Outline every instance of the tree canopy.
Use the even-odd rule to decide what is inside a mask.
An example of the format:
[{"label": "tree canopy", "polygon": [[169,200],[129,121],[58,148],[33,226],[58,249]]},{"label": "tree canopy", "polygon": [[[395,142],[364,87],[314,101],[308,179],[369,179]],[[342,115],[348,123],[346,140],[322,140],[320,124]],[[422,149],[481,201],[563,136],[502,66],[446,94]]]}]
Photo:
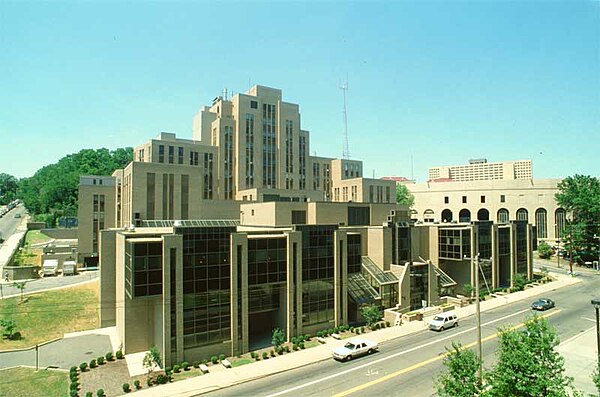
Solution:
[{"label": "tree canopy", "polygon": [[410,209],[414,204],[414,196],[408,189],[405,184],[397,184],[396,187],[396,200],[397,204],[403,205],[407,205]]},{"label": "tree canopy", "polygon": [[16,198],[18,186],[18,179],[11,175],[4,173],[0,173],[0,205],[7,205]]},{"label": "tree canopy", "polygon": [[101,149],[84,149],[77,153],[68,155],[59,160],[56,164],[46,166],[38,170],[32,177],[21,179],[18,184],[17,196],[22,199],[29,211],[37,215],[39,219],[45,220],[49,223],[53,224],[59,216],[77,216],[77,206],[79,177],[83,175],[111,175],[114,170],[125,167],[133,158],[133,148],[120,148],[113,151],[103,148]]},{"label": "tree canopy", "polygon": [[597,256],[600,248],[598,240],[593,236],[600,236],[600,180],[595,177],[580,175],[564,178],[558,185],[558,191],[555,196],[558,205],[566,210],[571,219],[567,221],[565,230],[563,234],[565,246],[566,250],[573,250],[575,255],[575,259],[583,252],[593,253]]}]

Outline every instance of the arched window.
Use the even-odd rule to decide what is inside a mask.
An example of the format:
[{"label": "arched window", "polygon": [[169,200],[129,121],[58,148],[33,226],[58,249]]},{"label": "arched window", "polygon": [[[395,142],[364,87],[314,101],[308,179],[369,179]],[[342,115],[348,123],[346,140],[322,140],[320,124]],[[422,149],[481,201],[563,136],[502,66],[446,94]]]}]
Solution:
[{"label": "arched window", "polygon": [[564,231],[566,224],[566,212],[563,208],[558,208],[555,212],[555,216],[556,234],[557,232],[556,238],[560,238],[564,237]]},{"label": "arched window", "polygon": [[471,215],[469,210],[467,209],[462,209],[459,213],[459,222],[463,223],[464,222],[468,223],[469,222],[471,221]]},{"label": "arched window", "polygon": [[536,219],[537,235],[538,238],[546,238],[548,237],[547,232],[547,213],[545,209],[541,208],[537,209],[535,215]]},{"label": "arched window", "polygon": [[486,209],[483,208],[479,210],[477,214],[477,219],[481,221],[488,221],[489,219],[489,211]]},{"label": "arched window", "polygon": [[453,217],[452,211],[448,209],[444,209],[441,214],[441,218],[442,222],[451,222]]},{"label": "arched window", "polygon": [[412,209],[411,210],[410,212],[411,216],[411,220],[417,221],[418,219],[418,212],[416,210]]},{"label": "arched window", "polygon": [[507,209],[501,208],[503,209],[499,209],[497,213],[497,221],[500,223],[508,223],[509,219],[509,212]]},{"label": "arched window", "polygon": [[424,222],[434,222],[434,211],[430,209],[428,209],[424,211],[424,218],[423,216]]},{"label": "arched window", "polygon": [[517,210],[516,216],[516,220],[523,220],[528,221],[528,212],[526,209],[522,208],[521,208]]}]

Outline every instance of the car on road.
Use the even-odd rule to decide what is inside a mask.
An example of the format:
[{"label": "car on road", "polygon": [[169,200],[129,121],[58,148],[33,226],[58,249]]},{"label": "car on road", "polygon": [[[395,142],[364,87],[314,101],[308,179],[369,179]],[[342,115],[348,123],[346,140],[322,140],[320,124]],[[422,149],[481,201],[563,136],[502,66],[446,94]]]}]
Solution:
[{"label": "car on road", "polygon": [[458,319],[457,315],[453,312],[445,312],[437,315],[429,321],[428,325],[429,329],[439,331],[453,327],[458,326]]},{"label": "car on road", "polygon": [[378,344],[373,341],[365,339],[354,339],[347,342],[344,346],[336,348],[332,351],[332,355],[334,359],[342,361],[347,361],[359,356],[371,354],[378,350]]},{"label": "car on road", "polygon": [[21,218],[21,214],[20,213],[16,213],[14,216],[14,218]]},{"label": "car on road", "polygon": [[553,300],[546,298],[542,298],[535,301],[531,304],[531,309],[534,310],[544,311],[548,309],[553,308],[555,307],[555,303]]}]

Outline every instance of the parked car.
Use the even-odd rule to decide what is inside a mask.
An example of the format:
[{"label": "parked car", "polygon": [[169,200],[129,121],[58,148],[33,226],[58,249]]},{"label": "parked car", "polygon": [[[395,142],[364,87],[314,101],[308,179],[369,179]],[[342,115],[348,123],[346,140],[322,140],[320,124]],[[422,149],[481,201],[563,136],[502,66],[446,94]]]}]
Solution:
[{"label": "parked car", "polygon": [[21,218],[21,214],[20,213],[16,213],[14,216],[14,218]]},{"label": "parked car", "polygon": [[531,309],[533,310],[537,310],[542,311],[555,307],[555,302],[550,299],[546,298],[542,298],[535,301],[531,304]]},{"label": "parked car", "polygon": [[58,273],[58,260],[54,259],[50,259],[48,260],[44,260],[44,262],[42,268],[42,274],[44,277],[49,276],[56,276]]},{"label": "parked car", "polygon": [[457,315],[453,312],[445,312],[437,315],[432,319],[430,320],[428,325],[431,330],[441,331],[445,329],[458,326],[458,319]]},{"label": "parked car", "polygon": [[371,354],[378,350],[378,345],[376,342],[364,339],[355,339],[347,342],[344,346],[336,348],[332,352],[333,358],[338,360],[343,361],[351,360],[352,358],[364,355]]},{"label": "parked car", "polygon": [[63,264],[63,276],[71,275],[75,275],[77,270],[77,266],[75,261],[65,261]]}]

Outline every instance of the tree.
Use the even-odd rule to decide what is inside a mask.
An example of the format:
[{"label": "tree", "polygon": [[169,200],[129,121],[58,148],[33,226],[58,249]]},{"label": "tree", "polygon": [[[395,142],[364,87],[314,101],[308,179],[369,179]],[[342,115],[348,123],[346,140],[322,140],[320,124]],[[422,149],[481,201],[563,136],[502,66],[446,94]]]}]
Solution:
[{"label": "tree", "polygon": [[485,375],[490,389],[486,395],[493,397],[517,396],[524,397],[531,397],[546,396],[551,397],[568,396],[568,389],[572,387],[572,379],[565,375],[564,360],[555,349],[559,342],[556,332],[543,317],[534,316],[526,321],[524,330],[519,330],[512,328],[501,330],[499,337],[500,344],[496,364],[491,371]]},{"label": "tree", "polygon": [[3,329],[2,334],[3,338],[10,339],[18,339],[18,338],[14,337],[18,334],[20,337],[20,333],[16,332],[16,324],[14,320],[0,320],[0,325]]},{"label": "tree", "polygon": [[592,379],[600,395],[600,361],[598,361],[598,364],[595,370],[592,375]]},{"label": "tree", "polygon": [[376,323],[381,320],[382,314],[378,306],[374,304],[369,304],[371,305],[366,305],[362,306],[361,310],[361,314],[368,326],[372,326]]},{"label": "tree", "polygon": [[474,290],[473,286],[469,283],[467,283],[463,285],[463,290],[466,296],[470,298],[473,297]]},{"label": "tree", "polygon": [[26,282],[14,282],[12,286],[20,290],[20,300],[23,301],[23,296],[24,290],[26,287]]},{"label": "tree", "polygon": [[403,205],[407,205],[410,209],[414,204],[414,196],[408,189],[405,184],[397,184],[396,187],[396,200],[397,204]]},{"label": "tree", "polygon": [[145,355],[143,359],[143,367],[147,369],[148,373],[148,377],[149,379],[151,374],[155,368],[160,368],[162,365],[160,353],[156,347],[152,346],[148,352]]},{"label": "tree", "polygon": [[600,180],[595,177],[580,175],[564,178],[558,185],[558,192],[554,195],[558,205],[572,215],[572,219],[567,221],[563,236],[566,251],[574,254],[574,260],[577,260],[581,253],[586,252],[597,257],[600,250],[597,239],[593,236],[600,236]]},{"label": "tree", "polygon": [[517,273],[513,275],[512,279],[513,285],[513,289],[516,291],[522,291],[527,283],[527,279],[521,274]]},{"label": "tree", "polygon": [[277,348],[279,348],[286,340],[284,331],[278,328],[275,328],[272,332],[272,344]]},{"label": "tree", "polygon": [[16,195],[18,187],[18,180],[14,176],[4,173],[0,173],[0,205],[7,205],[12,201],[16,199]]},{"label": "tree", "polygon": [[444,365],[448,371],[437,378],[436,383],[436,389],[440,397],[472,397],[480,393],[480,389],[477,374],[479,366],[479,360],[474,352],[468,349],[464,349],[459,342],[453,342],[451,349],[445,349],[449,352],[444,360]]},{"label": "tree", "polygon": [[548,244],[546,242],[542,241],[538,246],[538,254],[541,259],[546,259],[550,258],[553,253],[553,251],[552,247]]}]

